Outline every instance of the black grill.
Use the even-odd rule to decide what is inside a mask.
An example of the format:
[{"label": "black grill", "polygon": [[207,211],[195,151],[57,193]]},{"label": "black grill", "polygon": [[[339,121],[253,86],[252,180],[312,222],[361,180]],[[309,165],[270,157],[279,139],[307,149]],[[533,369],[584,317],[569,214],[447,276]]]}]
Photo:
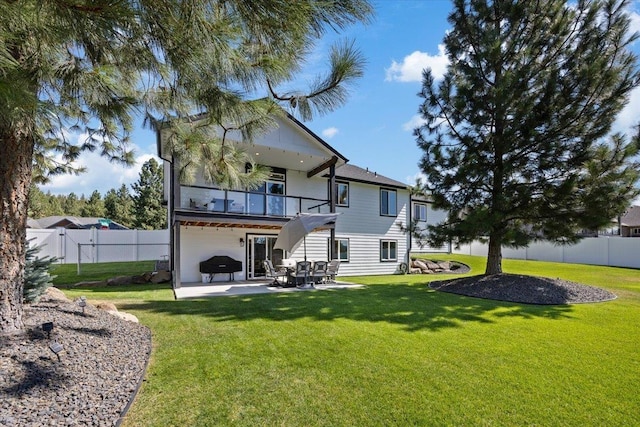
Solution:
[{"label": "black grill", "polygon": [[234,273],[242,271],[242,262],[234,259],[228,256],[213,256],[207,260],[200,262],[200,273],[211,275],[209,282],[212,282],[215,274],[220,273],[229,273],[229,280],[234,280]]}]

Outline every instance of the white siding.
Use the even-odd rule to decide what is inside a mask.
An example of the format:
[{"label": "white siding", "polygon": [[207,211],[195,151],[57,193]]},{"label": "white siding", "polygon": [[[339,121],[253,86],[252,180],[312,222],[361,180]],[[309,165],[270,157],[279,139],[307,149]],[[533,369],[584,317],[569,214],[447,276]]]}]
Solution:
[{"label": "white siding", "polygon": [[[357,275],[391,274],[397,272],[399,264],[407,260],[407,245],[408,237],[400,229],[398,222],[407,223],[409,203],[409,191],[397,189],[397,217],[380,216],[380,187],[376,185],[349,182],[349,207],[337,207],[337,211],[342,213],[336,223],[336,238],[349,239],[349,261],[341,263],[339,274],[344,276]],[[397,241],[397,262],[380,262],[380,240],[392,240]]]},{"label": "white siding", "polygon": [[[434,225],[446,221],[447,215],[446,211],[434,209],[431,203],[417,202],[417,203],[426,205],[427,213],[427,217],[426,221],[420,221],[417,226],[422,230],[426,229],[427,225]],[[426,244],[421,248],[416,239],[412,238],[411,252],[416,253],[450,252],[450,245],[446,244],[439,247],[431,246]],[[413,209],[412,214],[413,216]]]}]

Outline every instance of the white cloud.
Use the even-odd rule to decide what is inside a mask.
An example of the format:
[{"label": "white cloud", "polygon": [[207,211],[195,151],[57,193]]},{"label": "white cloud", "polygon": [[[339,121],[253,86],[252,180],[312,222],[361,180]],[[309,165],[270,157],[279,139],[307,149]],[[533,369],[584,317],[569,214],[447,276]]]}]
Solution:
[{"label": "white cloud", "polygon": [[407,122],[402,125],[402,129],[405,131],[412,131],[416,128],[426,123],[426,122],[420,115],[416,114]]},{"label": "white cloud", "polygon": [[[74,164],[75,167],[86,167],[86,172],[79,175],[60,175],[52,177],[49,183],[41,186],[41,190],[45,192],[49,191],[53,194],[66,194],[73,192],[79,195],[83,194],[88,197],[94,190],[98,190],[103,197],[109,189],[118,189],[123,183],[128,186],[137,180],[143,163],[153,157],[157,159],[154,153],[142,152],[138,146],[131,144],[130,149],[136,151],[135,164],[129,167],[116,163],[112,163],[106,158],[100,155],[99,150],[83,153]],[[86,136],[82,134],[69,137],[71,141],[75,139],[83,141]]]},{"label": "white cloud", "polygon": [[386,76],[385,81],[414,82],[422,82],[422,71],[426,68],[431,68],[433,76],[437,80],[442,79],[449,63],[448,59],[445,53],[445,46],[441,43],[438,47],[438,54],[434,56],[427,53],[416,51],[405,57],[401,63],[393,61],[391,65],[386,71]]},{"label": "white cloud", "polygon": [[612,131],[617,132],[626,133],[629,137],[633,132],[632,128],[640,122],[640,87],[637,87],[631,91],[628,103],[618,115],[612,126]]},{"label": "white cloud", "polygon": [[420,179],[423,184],[427,182],[427,178],[426,175],[421,172],[417,172],[416,174],[408,176],[405,178],[405,182],[410,185],[412,185],[412,186],[416,184],[418,179]]},{"label": "white cloud", "polygon": [[629,13],[630,23],[630,32],[640,32],[640,14],[634,11],[630,11]]},{"label": "white cloud", "polygon": [[325,129],[321,132],[323,137],[330,139],[332,138],[339,133],[339,130],[335,127],[331,127],[326,129]]}]

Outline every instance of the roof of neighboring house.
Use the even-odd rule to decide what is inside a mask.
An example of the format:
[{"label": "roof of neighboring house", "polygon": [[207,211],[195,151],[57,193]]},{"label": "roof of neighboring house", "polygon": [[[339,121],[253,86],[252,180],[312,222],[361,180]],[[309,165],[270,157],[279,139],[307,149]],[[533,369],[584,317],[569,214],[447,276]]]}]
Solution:
[{"label": "roof of neighboring house", "polygon": [[[34,222],[40,226],[39,228],[55,228],[60,227],[74,229],[89,229],[93,227],[98,228],[102,228],[101,220],[105,222],[105,218],[93,217],[58,216],[50,216],[48,217],[41,218]],[[109,229],[116,230],[125,230],[129,229],[123,225],[111,220],[108,220]]]},{"label": "roof of neighboring house", "polygon": [[[335,169],[336,178],[339,179],[350,181],[375,184],[383,186],[406,189],[409,185],[403,183],[368,170],[351,164],[345,164]],[[329,175],[325,175],[326,178]]]},{"label": "roof of neighboring house", "polygon": [[28,218],[27,221],[27,228],[38,229],[39,229],[43,228],[38,221],[31,218]]},{"label": "roof of neighboring house", "polygon": [[640,206],[632,206],[620,217],[621,226],[634,227],[640,227]]}]

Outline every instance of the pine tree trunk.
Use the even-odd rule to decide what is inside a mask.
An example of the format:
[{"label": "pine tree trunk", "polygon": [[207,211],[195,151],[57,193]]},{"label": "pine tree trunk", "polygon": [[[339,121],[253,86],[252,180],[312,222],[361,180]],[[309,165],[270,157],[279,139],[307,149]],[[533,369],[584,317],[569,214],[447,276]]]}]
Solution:
[{"label": "pine tree trunk", "polygon": [[14,132],[11,128],[0,125],[0,146],[1,150],[0,159],[0,335],[6,335],[18,333],[23,330],[23,296],[27,213],[28,203],[28,194],[31,181],[33,149],[33,143],[24,133]]},{"label": "pine tree trunk", "polygon": [[502,273],[501,260],[502,262],[501,249],[501,244],[502,240],[500,235],[498,233],[494,233],[490,235],[488,252],[486,268],[485,274],[489,275],[498,274]]}]

